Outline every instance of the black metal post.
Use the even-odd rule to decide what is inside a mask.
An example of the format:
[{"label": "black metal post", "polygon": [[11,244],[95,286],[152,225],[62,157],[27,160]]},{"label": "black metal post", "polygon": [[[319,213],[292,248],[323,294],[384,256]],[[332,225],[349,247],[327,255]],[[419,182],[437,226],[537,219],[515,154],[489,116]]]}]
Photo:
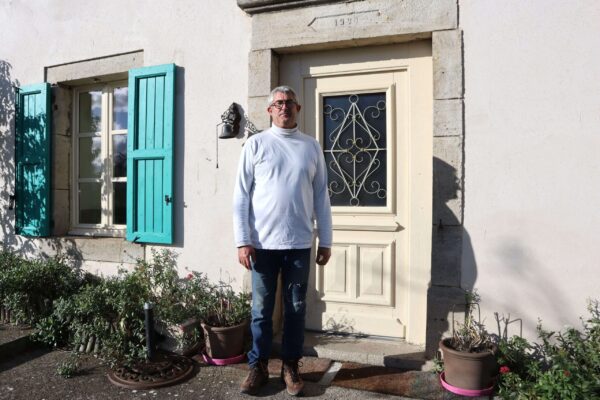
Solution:
[{"label": "black metal post", "polygon": [[154,305],[151,303],[147,302],[144,304],[145,322],[146,335],[147,355],[147,360],[153,360],[154,358],[155,345],[154,338],[154,320],[153,311]]}]

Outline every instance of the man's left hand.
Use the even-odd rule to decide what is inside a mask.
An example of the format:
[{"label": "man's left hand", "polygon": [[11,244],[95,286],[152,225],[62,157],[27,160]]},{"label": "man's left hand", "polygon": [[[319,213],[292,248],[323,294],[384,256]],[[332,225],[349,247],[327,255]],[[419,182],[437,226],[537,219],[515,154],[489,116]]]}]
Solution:
[{"label": "man's left hand", "polygon": [[316,259],[316,263],[323,266],[323,265],[327,264],[331,256],[331,249],[329,248],[323,247],[319,247],[317,251]]}]

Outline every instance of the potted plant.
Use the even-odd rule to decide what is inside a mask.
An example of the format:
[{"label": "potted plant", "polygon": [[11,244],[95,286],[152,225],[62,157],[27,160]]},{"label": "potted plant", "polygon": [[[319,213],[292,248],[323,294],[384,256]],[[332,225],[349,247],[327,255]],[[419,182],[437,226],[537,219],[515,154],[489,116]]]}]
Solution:
[{"label": "potted plant", "polygon": [[204,332],[206,349],[206,355],[215,363],[227,363],[227,360],[239,360],[243,357],[244,349],[244,340],[248,325],[251,310],[250,297],[248,293],[234,291],[230,284],[221,283],[213,288],[213,295],[206,311],[205,317],[201,324]]},{"label": "potted plant", "polygon": [[149,294],[148,300],[154,304],[155,316],[155,327],[160,339],[158,346],[164,350],[188,356],[199,352],[202,347],[203,341],[200,325],[200,316],[204,314],[208,306],[212,288],[205,274],[197,272],[191,272],[184,278],[180,278],[177,267],[176,256],[173,252],[166,250],[157,252],[153,250],[151,263],[140,259],[133,273],[146,288]]},{"label": "potted plant", "polygon": [[442,354],[444,366],[444,371],[441,377],[442,383],[446,389],[462,395],[482,395],[490,393],[493,389],[494,379],[497,374],[498,368],[496,359],[497,353],[497,345],[493,337],[489,334],[479,319],[475,319],[474,310],[479,311],[479,303],[480,299],[476,292],[468,292],[466,298],[466,306],[464,323],[457,323],[453,328],[453,335],[449,338],[442,339],[439,344]]}]

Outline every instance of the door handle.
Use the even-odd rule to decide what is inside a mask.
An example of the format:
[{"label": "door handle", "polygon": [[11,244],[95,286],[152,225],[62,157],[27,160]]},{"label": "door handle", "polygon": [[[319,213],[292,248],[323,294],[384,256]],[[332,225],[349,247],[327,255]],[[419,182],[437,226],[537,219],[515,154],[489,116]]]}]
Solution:
[{"label": "door handle", "polygon": [[172,202],[172,200],[171,196],[167,195],[165,195],[164,200],[165,198],[165,202],[167,205]]}]

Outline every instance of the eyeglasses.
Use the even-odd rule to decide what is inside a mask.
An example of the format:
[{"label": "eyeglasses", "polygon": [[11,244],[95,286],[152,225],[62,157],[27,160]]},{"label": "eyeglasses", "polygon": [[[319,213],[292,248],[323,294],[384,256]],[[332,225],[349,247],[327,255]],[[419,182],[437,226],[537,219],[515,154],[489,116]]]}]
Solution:
[{"label": "eyeglasses", "polygon": [[270,104],[270,107],[274,107],[277,109],[282,109],[284,105],[289,108],[290,108],[297,104],[296,101],[289,99],[287,100],[277,100]]}]

